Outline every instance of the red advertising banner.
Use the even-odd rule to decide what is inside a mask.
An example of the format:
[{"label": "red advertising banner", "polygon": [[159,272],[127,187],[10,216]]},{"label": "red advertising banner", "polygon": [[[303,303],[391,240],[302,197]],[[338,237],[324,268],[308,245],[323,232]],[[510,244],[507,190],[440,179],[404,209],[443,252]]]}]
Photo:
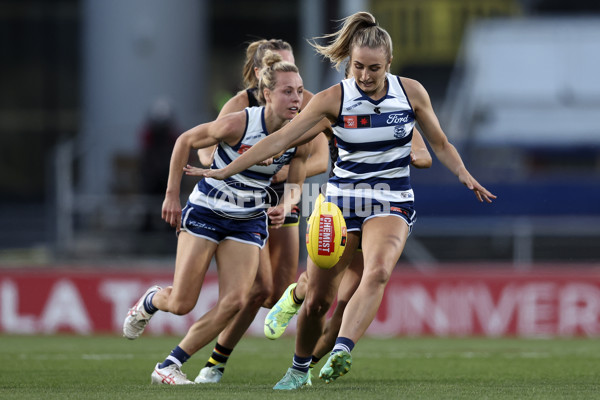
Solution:
[{"label": "red advertising banner", "polygon": [[[564,267],[522,272],[505,269],[445,269],[428,273],[424,273],[398,268],[388,284],[379,312],[367,332],[370,336],[426,335],[449,336],[600,336],[600,269]],[[22,268],[18,269],[0,269],[0,332],[15,334],[51,334],[57,332],[70,332],[80,334],[105,333],[121,333],[122,323],[128,309],[148,287],[155,284],[168,287],[172,278],[171,271],[139,269],[124,272],[110,269],[71,270]],[[213,307],[217,300],[218,288],[216,274],[209,272],[196,307],[189,315],[179,316],[159,312],[148,326],[147,334],[184,334],[192,323]],[[262,335],[262,326],[267,310],[263,309],[249,330],[249,334]],[[295,333],[295,320],[287,331],[291,334]]]}]

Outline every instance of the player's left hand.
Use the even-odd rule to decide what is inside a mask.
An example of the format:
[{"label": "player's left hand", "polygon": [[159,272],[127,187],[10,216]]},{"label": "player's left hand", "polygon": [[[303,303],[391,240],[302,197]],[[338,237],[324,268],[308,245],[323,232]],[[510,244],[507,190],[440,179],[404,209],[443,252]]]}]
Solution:
[{"label": "player's left hand", "polygon": [[283,206],[279,205],[274,207],[270,207],[267,211],[270,221],[270,228],[274,228],[276,229],[280,227],[284,224],[285,218],[285,211]]},{"label": "player's left hand", "polygon": [[209,177],[219,180],[225,180],[228,176],[224,169],[208,169],[204,168],[194,167],[190,165],[186,165],[183,170],[186,175],[194,176],[198,176]]},{"label": "player's left hand", "polygon": [[463,168],[463,170],[458,176],[459,180],[468,188],[473,191],[476,196],[480,202],[486,201],[487,203],[491,203],[493,199],[497,199],[497,196],[493,194],[480,184],[478,182],[475,178],[473,178],[467,170]]},{"label": "player's left hand", "polygon": [[188,164],[183,169],[186,175],[195,176],[204,176],[204,171],[208,170],[205,168],[201,168],[192,166]]}]

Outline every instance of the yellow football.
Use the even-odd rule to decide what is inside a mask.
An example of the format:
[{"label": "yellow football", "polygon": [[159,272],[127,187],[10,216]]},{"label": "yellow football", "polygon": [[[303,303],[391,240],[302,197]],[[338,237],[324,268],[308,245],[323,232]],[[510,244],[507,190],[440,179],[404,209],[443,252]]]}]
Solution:
[{"label": "yellow football", "polygon": [[324,201],[324,197],[321,193],[318,198],[307,225],[306,240],[307,249],[309,256],[318,267],[324,269],[328,269],[334,266],[338,262],[344,251],[346,245],[347,235],[345,220],[339,207],[333,203]]}]

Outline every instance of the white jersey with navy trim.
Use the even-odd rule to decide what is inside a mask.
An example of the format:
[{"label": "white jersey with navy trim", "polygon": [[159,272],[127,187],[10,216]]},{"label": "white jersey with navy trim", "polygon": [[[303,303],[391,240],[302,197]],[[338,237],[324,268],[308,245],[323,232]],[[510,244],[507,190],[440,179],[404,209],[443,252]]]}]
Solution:
[{"label": "white jersey with navy trim", "polygon": [[338,119],[333,127],[336,142],[339,152],[333,171],[334,176],[330,178],[327,187],[327,195],[339,197],[359,197],[392,202],[405,202],[414,200],[414,196],[410,183],[410,159],[412,132],[415,125],[414,113],[398,76],[387,73],[388,91],[382,99],[375,101],[368,97],[357,85],[354,78],[344,80],[340,83],[342,90],[342,101]]},{"label": "white jersey with navy trim", "polygon": [[[265,189],[270,183],[272,178],[284,165],[289,163],[295,154],[297,148],[292,148],[283,153],[279,158],[274,159],[272,164],[268,166],[255,165],[222,181],[211,178],[205,178],[198,182],[189,198],[189,203],[209,208],[222,215],[246,216],[251,217],[265,212],[268,205],[264,202],[267,194]],[[267,131],[264,117],[265,107],[249,107],[245,110],[247,117],[246,127],[243,137],[236,145],[231,146],[223,142],[219,142],[211,168],[222,169],[270,133]]]}]

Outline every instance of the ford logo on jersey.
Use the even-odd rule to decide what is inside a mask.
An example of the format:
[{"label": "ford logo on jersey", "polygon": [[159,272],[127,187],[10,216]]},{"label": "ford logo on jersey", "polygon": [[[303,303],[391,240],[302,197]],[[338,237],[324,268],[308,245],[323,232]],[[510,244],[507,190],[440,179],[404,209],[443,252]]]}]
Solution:
[{"label": "ford logo on jersey", "polygon": [[386,123],[389,125],[395,125],[407,123],[410,121],[410,115],[407,113],[397,113],[395,114],[389,114]]}]

